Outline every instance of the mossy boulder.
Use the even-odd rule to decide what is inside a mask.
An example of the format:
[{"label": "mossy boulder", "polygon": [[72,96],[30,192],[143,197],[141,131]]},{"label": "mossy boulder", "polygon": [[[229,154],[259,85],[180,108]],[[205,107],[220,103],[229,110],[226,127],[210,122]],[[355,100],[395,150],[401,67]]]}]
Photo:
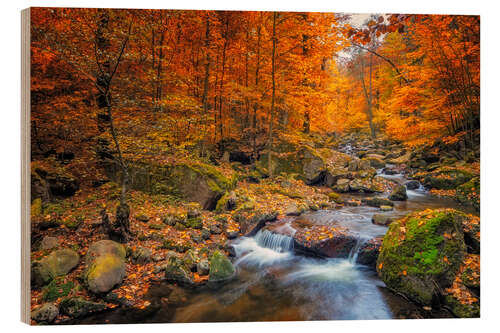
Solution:
[{"label": "mossy boulder", "polygon": [[441,292],[446,288],[450,287],[456,276],[465,254],[466,248],[462,226],[465,214],[452,209],[443,209],[441,210],[428,210],[411,214],[392,223],[384,238],[377,262],[377,270],[381,278],[388,287],[401,293],[412,300],[424,305],[431,305],[440,298]]},{"label": "mossy boulder", "polygon": [[[215,209],[217,202],[224,194],[228,190],[233,188],[236,181],[235,177],[227,177],[223,174],[215,166],[199,162],[185,163],[178,163],[171,165],[163,165],[151,163],[129,162],[130,188],[154,194],[164,194],[173,195],[187,201],[196,202],[200,204],[203,209]],[[116,181],[121,177],[119,168],[113,164],[108,165],[106,168],[107,173],[110,178]]]},{"label": "mossy boulder", "polygon": [[33,286],[42,286],[48,283],[57,277],[65,275],[71,271],[78,264],[80,257],[75,251],[68,249],[62,249],[60,250],[54,251],[47,256],[38,261],[32,262],[31,273],[31,279]]},{"label": "mossy boulder", "polygon": [[[314,184],[320,181],[323,174],[326,169],[326,162],[322,155],[317,150],[305,145],[303,146],[298,146],[297,149],[291,152],[276,154],[272,154],[272,166],[274,175],[285,174],[297,174],[299,179],[303,180],[308,184]],[[257,167],[266,171],[268,167],[268,154],[266,152],[260,156]]]},{"label": "mossy boulder", "polygon": [[222,282],[230,279],[234,277],[235,273],[235,269],[230,261],[225,255],[218,251],[215,251],[210,259],[209,277],[209,281],[214,282]]},{"label": "mossy boulder", "polygon": [[408,198],[405,185],[397,185],[393,190],[389,196],[389,200],[396,201],[404,201],[408,199]]},{"label": "mossy boulder", "polygon": [[101,240],[90,245],[86,258],[86,262],[87,268],[85,274],[85,279],[89,290],[97,294],[106,293],[122,282],[125,275],[125,263],[126,251],[123,245],[110,240]]}]

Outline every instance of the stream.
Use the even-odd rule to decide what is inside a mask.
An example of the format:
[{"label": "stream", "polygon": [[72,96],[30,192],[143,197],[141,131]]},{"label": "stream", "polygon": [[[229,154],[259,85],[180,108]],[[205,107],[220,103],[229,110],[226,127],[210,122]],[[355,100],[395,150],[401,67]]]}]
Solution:
[{"label": "stream", "polygon": [[[337,210],[322,210],[305,214],[315,224],[329,225],[333,223],[348,228],[350,232],[357,235],[358,242],[346,259],[321,259],[302,256],[294,253],[292,237],[286,235],[295,232],[289,222],[282,224],[279,228],[288,228],[287,232],[279,234],[262,229],[254,237],[240,237],[232,242],[237,256],[232,260],[237,271],[236,279],[215,290],[206,287],[201,289],[192,290],[169,286],[163,283],[151,288],[149,297],[159,305],[166,288],[174,289],[168,296],[169,302],[159,306],[159,310],[145,317],[138,319],[120,311],[100,314],[84,320],[80,323],[167,322],[201,322],[335,320],[411,318],[411,310],[417,311],[415,305],[388,291],[373,269],[356,263],[357,252],[364,241],[384,235],[388,227],[372,224],[371,219],[374,213],[380,213],[379,209],[365,206],[351,207],[347,206]],[[457,203],[452,200],[431,196],[421,186],[418,190],[407,190],[408,201],[395,202],[394,210],[385,214],[395,217],[400,217],[412,211],[430,208],[458,208]],[[406,181],[403,175],[384,175],[379,170],[380,176],[402,183]],[[359,199],[368,195],[349,195]]]}]

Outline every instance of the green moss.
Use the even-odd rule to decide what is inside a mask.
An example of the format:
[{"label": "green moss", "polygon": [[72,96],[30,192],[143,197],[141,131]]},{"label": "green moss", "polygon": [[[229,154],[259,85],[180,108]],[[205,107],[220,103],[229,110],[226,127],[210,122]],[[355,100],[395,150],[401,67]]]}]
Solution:
[{"label": "green moss", "polygon": [[54,279],[45,287],[43,289],[42,299],[47,302],[53,301],[61,297],[67,297],[75,285],[72,281],[64,282],[64,279]]},{"label": "green moss", "polygon": [[82,216],[71,216],[63,223],[67,228],[72,229],[76,229],[83,223],[84,219]]},{"label": "green moss", "polygon": [[470,304],[464,304],[454,297],[450,295],[447,295],[444,300],[449,309],[459,318],[478,318],[480,315],[480,307],[479,302],[474,302]]},{"label": "green moss", "polygon": [[343,200],[339,193],[333,192],[329,192],[328,195],[329,200],[334,202],[337,203],[343,203]]},{"label": "green moss", "polygon": [[97,279],[101,277],[102,275],[114,270],[118,267],[122,266],[123,264],[122,260],[117,256],[111,253],[107,253],[97,257],[94,261],[92,265],[89,269],[87,273],[87,278],[89,281]]},{"label": "green moss", "polygon": [[440,283],[442,287],[448,287],[455,277],[462,261],[465,251],[465,246],[460,218],[464,214],[453,210],[445,210],[443,211],[434,211],[423,216],[415,214],[406,217],[391,224],[384,238],[377,264],[379,273],[383,281],[391,288],[395,289],[422,304],[431,304],[433,295],[437,292],[436,287]]},{"label": "green moss", "polygon": [[36,198],[31,205],[31,216],[32,218],[41,217],[42,213],[42,202],[41,198]]},{"label": "green moss", "polygon": [[164,225],[159,223],[151,223],[147,226],[151,229],[156,230],[162,230],[164,227]]},{"label": "green moss", "polygon": [[460,203],[470,205],[474,207],[478,212],[480,209],[480,181],[479,177],[476,177],[463,184],[458,187],[456,193],[456,198]]},{"label": "green moss", "polygon": [[211,281],[219,281],[228,279],[234,275],[235,270],[232,264],[227,257],[218,251],[215,251],[210,260],[209,279]]},{"label": "green moss", "polygon": [[203,225],[202,220],[200,217],[195,217],[191,218],[188,218],[185,223],[184,225],[188,228],[199,229],[201,229]]}]

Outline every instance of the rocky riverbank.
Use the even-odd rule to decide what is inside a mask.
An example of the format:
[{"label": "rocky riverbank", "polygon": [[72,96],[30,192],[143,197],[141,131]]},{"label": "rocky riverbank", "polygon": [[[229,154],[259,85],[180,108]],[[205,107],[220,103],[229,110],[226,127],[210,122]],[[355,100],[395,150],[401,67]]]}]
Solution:
[{"label": "rocky riverbank", "polygon": [[[220,288],[238,275],[234,260],[233,240],[244,236],[251,237],[261,230],[291,237],[295,253],[322,258],[347,258],[356,252],[355,262],[377,269],[383,281],[392,289],[423,306],[447,306],[454,315],[462,317],[478,316],[479,218],[458,212],[453,213],[461,219],[475,222],[458,224],[454,230],[426,229],[434,248],[413,250],[400,262],[383,258],[394,256],[390,250],[403,251],[405,243],[395,244],[392,235],[397,231],[400,239],[407,231],[421,234],[418,228],[440,210],[398,219],[398,207],[408,199],[408,192],[425,186],[431,194],[452,196],[468,207],[479,209],[479,164],[447,160],[418,151],[411,151],[399,144],[384,139],[372,140],[351,136],[341,138],[306,136],[294,140],[281,139],[273,155],[273,178],[268,178],[268,154],[264,152],[255,164],[244,164],[250,159],[242,159],[243,153],[229,155],[215,163],[178,157],[168,161],[151,160],[131,161],[132,189],[129,193],[131,239],[122,244],[107,239],[101,210],[115,206],[120,191],[114,181],[119,175],[109,161],[103,161],[105,173],[99,183],[89,187],[76,182],[66,166],[47,160],[34,162],[32,177],[33,198],[32,209],[32,317],[34,323],[64,323],[96,313],[117,308],[135,309],[139,315],[149,316],[159,308],[147,298],[152,285],[163,282],[184,288]],[[363,209],[375,232],[368,237],[359,237],[354,223],[341,214],[347,210]],[[414,282],[437,281],[441,291],[426,290],[431,296],[423,298],[408,289],[408,282],[394,282],[401,278]],[[436,260],[441,266],[447,260],[454,265],[444,281],[433,265]],[[456,255],[448,253],[446,233],[459,238],[459,250]],[[401,231],[408,222],[416,220],[409,225],[418,229]],[[427,269],[418,266],[430,259],[434,260]],[[402,184],[390,176],[402,174]],[[327,220],[322,220],[321,213],[331,212]],[[176,301],[166,301],[165,306],[175,306]],[[390,230],[382,242],[387,224]]]}]

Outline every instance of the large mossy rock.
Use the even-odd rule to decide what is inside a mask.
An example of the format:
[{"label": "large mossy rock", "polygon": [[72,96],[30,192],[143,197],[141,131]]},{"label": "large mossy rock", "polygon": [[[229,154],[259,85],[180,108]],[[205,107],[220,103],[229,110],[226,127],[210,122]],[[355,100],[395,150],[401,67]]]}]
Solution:
[{"label": "large mossy rock", "polygon": [[[274,175],[285,174],[297,174],[299,179],[303,180],[310,185],[318,182],[326,168],[325,160],[318,151],[308,146],[301,146],[290,152],[278,153],[272,155],[272,170]],[[264,153],[259,157],[258,167],[268,173],[268,154]]]},{"label": "large mossy rock", "polygon": [[[215,167],[211,165],[198,162],[196,163],[178,163],[171,165],[148,164],[136,162],[132,163],[129,162],[130,184],[131,188],[137,190],[155,194],[167,194],[174,195],[187,201],[199,203],[203,209],[215,209],[218,200],[223,196],[225,192],[233,188],[235,183],[235,178],[229,178],[224,175]],[[106,168],[108,176],[117,182],[120,178],[120,170],[116,167],[115,163],[110,163]]]},{"label": "large mossy rock", "polygon": [[223,282],[229,280],[233,278],[235,274],[235,269],[230,261],[225,255],[218,251],[215,251],[210,259],[209,277],[209,281],[218,283],[219,282]]},{"label": "large mossy rock", "polygon": [[89,249],[86,256],[86,262],[87,268],[85,273],[86,283],[90,291],[97,294],[106,293],[122,282],[125,275],[125,263],[126,251],[123,245],[110,240],[101,240],[90,245]]},{"label": "large mossy rock", "polygon": [[80,256],[75,251],[68,249],[62,249],[60,250],[54,251],[47,256],[38,261],[33,262],[31,269],[31,279],[33,286],[42,286],[48,283],[57,277],[65,275],[71,271],[79,262]]},{"label": "large mossy rock", "polygon": [[452,209],[444,209],[440,210],[428,210],[411,214],[392,223],[384,238],[377,262],[377,270],[381,278],[388,287],[423,305],[432,305],[440,298],[444,289],[450,287],[455,279],[466,252],[466,247],[464,239],[463,222],[466,218],[465,214]]}]

